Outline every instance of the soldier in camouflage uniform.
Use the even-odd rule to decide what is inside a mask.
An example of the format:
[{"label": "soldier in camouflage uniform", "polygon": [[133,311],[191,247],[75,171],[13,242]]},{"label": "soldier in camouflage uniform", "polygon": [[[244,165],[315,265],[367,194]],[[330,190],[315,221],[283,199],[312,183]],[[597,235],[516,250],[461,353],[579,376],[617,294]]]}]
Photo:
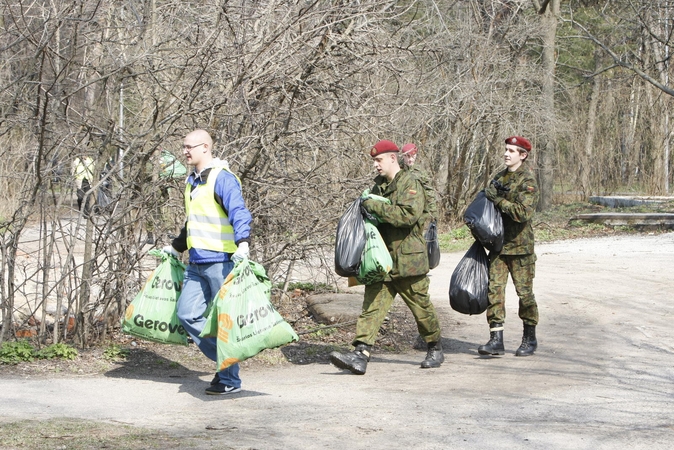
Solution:
[{"label": "soldier in camouflage uniform", "polygon": [[408,170],[422,185],[425,195],[426,201],[425,212],[429,214],[431,220],[437,219],[437,206],[436,193],[433,187],[431,178],[428,173],[417,165],[415,163],[418,151],[417,146],[413,143],[404,144],[401,150],[402,156],[401,161],[401,168],[404,170]]},{"label": "soldier in camouflage uniform", "polygon": [[427,219],[424,209],[425,200],[422,185],[407,171],[401,170],[397,159],[398,148],[392,141],[379,141],[370,152],[379,175],[375,178],[375,185],[370,192],[390,199],[391,204],[374,200],[365,200],[362,207],[379,217],[381,223],[378,228],[392,257],[392,269],[384,281],[366,285],[362,312],[357,322],[354,344],[355,350],[349,353],[331,352],[330,361],[339,368],[350,370],[353,374],[364,374],[370,357],[370,350],[396,294],[400,295],[414,315],[420,335],[427,342],[428,350],[426,358],[421,364],[421,368],[435,368],[440,366],[444,360],[441,344],[441,331],[438,318],[428,292],[430,282],[428,277],[429,265],[423,233],[423,225]]},{"label": "soldier in camouflage uniform", "polygon": [[504,232],[504,248],[498,253],[490,252],[490,257],[487,319],[490,327],[490,341],[478,348],[478,352],[483,355],[504,355],[503,333],[505,317],[505,293],[508,275],[510,272],[519,300],[519,317],[523,320],[524,327],[522,343],[516,352],[516,356],[528,356],[533,354],[537,347],[535,328],[538,322],[538,309],[533,290],[533,280],[535,273],[534,235],[531,222],[539,197],[538,187],[534,176],[525,163],[531,149],[531,144],[525,137],[513,136],[506,139],[506,148],[504,156],[506,168],[498,174],[485,191],[486,197],[493,202],[502,213]]},{"label": "soldier in camouflage uniform", "polygon": [[[406,143],[401,150],[402,154],[399,160],[402,169],[410,172],[410,174],[420,182],[423,188],[425,196],[425,203],[424,212],[428,218],[424,225],[424,237],[427,238],[427,253],[429,257],[430,268],[432,269],[438,266],[440,261],[440,249],[437,240],[437,222],[438,212],[436,194],[431,178],[427,172],[415,164],[418,151],[417,146],[413,143]],[[431,234],[431,227],[435,227],[435,231]]]}]

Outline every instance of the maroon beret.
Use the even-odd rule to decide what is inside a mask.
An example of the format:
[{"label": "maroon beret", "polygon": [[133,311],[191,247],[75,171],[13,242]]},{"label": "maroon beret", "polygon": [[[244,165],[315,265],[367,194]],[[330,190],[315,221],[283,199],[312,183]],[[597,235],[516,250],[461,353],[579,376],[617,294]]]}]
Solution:
[{"label": "maroon beret", "polygon": [[418,153],[418,149],[414,143],[408,143],[403,146],[401,150],[403,154],[415,155]]},{"label": "maroon beret", "polygon": [[374,145],[370,151],[370,157],[374,157],[384,153],[393,152],[399,152],[399,149],[396,144],[389,140],[380,140]]},{"label": "maroon beret", "polygon": [[530,141],[523,137],[519,136],[512,136],[505,139],[505,143],[510,145],[514,145],[519,147],[523,149],[528,152],[530,152],[532,147]]}]

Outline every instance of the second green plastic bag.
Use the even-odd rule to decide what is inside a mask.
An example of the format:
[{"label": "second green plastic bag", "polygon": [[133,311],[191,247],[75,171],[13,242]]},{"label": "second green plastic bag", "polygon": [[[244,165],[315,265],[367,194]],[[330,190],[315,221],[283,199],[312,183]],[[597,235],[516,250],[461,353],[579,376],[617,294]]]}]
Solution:
[{"label": "second green plastic bag", "polygon": [[256,355],[263,350],[279,347],[290,342],[298,341],[299,337],[292,328],[275,309],[270,300],[271,292],[271,283],[264,269],[260,264],[245,259],[236,265],[224,283],[215,300],[200,337],[212,337],[217,332],[217,363],[218,371]]},{"label": "second green plastic bag", "polygon": [[[380,219],[373,213],[368,213],[365,219],[365,224],[366,244],[361,257],[361,262],[358,275],[355,277],[359,284],[369,285],[378,282],[383,281],[392,268],[392,259],[384,241],[376,225],[380,223]],[[362,198],[379,201],[390,204],[390,200],[382,196],[371,194],[368,189],[363,192]]]},{"label": "second green plastic bag", "polygon": [[376,226],[370,220],[366,219],[365,222],[366,244],[363,252],[358,276],[356,277],[359,283],[366,285],[372,284],[384,280],[385,276],[389,273],[392,267],[392,259],[384,241]]}]

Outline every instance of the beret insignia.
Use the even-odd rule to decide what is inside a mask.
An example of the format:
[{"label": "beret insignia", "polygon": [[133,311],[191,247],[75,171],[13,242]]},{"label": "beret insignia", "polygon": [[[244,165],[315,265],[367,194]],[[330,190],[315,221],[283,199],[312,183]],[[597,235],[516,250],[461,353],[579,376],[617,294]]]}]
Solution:
[{"label": "beret insignia", "polygon": [[532,148],[531,143],[529,140],[521,136],[512,136],[505,139],[505,143],[508,144],[517,146],[523,149],[528,152],[530,152]]}]

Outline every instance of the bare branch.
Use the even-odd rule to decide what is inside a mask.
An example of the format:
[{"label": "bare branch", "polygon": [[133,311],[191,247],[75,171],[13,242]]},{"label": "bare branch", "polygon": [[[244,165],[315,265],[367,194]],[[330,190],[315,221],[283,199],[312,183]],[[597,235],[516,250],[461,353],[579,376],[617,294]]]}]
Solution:
[{"label": "bare branch", "polygon": [[575,27],[583,31],[586,37],[602,49],[605,53],[611,57],[616,65],[627,69],[635,73],[641,78],[670,96],[674,96],[674,89],[673,89],[654,78],[633,64],[625,61],[603,42],[594,36],[586,27],[574,20],[571,20],[570,23]]}]

